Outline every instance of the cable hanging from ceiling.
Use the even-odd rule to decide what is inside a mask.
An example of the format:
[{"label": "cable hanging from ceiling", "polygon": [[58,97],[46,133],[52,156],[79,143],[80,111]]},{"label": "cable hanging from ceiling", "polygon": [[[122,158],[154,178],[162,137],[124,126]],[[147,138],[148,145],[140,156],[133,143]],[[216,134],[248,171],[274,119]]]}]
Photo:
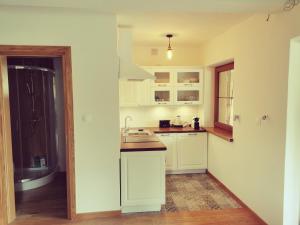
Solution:
[{"label": "cable hanging from ceiling", "polygon": [[[294,9],[300,2],[300,0],[288,0],[284,3],[283,8],[284,9],[280,10],[280,12],[285,11],[290,11]],[[274,12],[272,13],[268,13],[266,20],[268,23],[272,14],[278,13],[279,12]]]}]

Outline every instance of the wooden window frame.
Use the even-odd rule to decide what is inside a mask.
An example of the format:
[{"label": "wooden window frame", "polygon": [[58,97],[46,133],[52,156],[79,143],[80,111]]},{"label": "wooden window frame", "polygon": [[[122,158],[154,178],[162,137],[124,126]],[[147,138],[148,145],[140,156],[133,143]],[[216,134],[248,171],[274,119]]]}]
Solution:
[{"label": "wooden window frame", "polygon": [[[67,216],[70,220],[75,219],[76,213],[75,170],[74,134],[73,103],[72,74],[71,55],[71,46],[34,46],[12,45],[0,45],[0,57],[14,56],[51,57],[60,57],[62,60],[62,67],[64,100],[65,110],[64,108],[65,126],[66,148],[67,197]],[[5,69],[0,62],[0,174],[1,178],[0,185],[0,224],[6,225],[13,221],[16,217],[15,212],[14,198],[8,199],[7,195],[12,195],[14,192],[13,181],[13,169],[6,169],[13,166],[12,158],[7,157],[12,154],[12,149],[7,148],[7,145],[12,141],[5,137],[11,132],[10,128],[5,121],[8,121],[9,113],[9,106],[4,107],[4,104],[8,97],[8,93],[4,91],[6,83],[3,82]]]},{"label": "wooden window frame", "polygon": [[228,131],[232,133],[233,127],[230,125],[222,123],[218,121],[219,115],[219,97],[218,99],[219,93],[219,83],[220,73],[223,72],[231,70],[235,69],[234,68],[234,62],[233,62],[219,66],[215,68],[215,92],[214,111],[214,127],[222,129]]}]

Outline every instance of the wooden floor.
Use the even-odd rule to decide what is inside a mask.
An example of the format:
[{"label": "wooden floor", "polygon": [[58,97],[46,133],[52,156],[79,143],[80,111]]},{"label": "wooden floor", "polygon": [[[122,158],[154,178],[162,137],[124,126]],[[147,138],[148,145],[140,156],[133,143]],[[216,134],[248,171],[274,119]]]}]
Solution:
[{"label": "wooden floor", "polygon": [[78,221],[71,221],[60,219],[50,218],[40,217],[42,218],[35,217],[28,219],[18,220],[13,223],[13,225],[60,225],[64,224],[79,225],[263,225],[263,223],[259,222],[256,217],[252,216],[254,215],[246,209],[242,208],[234,209],[214,210],[194,212],[186,212],[164,213],[147,213],[139,214],[123,215],[117,216],[113,218],[101,218],[92,220]]},{"label": "wooden floor", "polygon": [[[121,215],[109,218],[102,218],[80,221],[78,220],[70,221],[64,218],[66,214],[65,189],[63,183],[66,179],[60,175],[53,183],[38,190],[38,192],[27,192],[18,197],[19,204],[17,204],[18,208],[18,219],[11,224],[14,225],[61,225],[65,224],[72,225],[265,225],[261,222],[248,209],[244,208],[221,209],[215,210],[205,210],[190,212],[176,212],[154,213],[140,213]],[[45,200],[40,201],[42,196]]]},{"label": "wooden floor", "polygon": [[49,218],[47,217],[58,218],[67,218],[67,213],[66,215],[67,210],[66,183],[66,178],[65,173],[57,173],[55,179],[49,184],[40,188],[35,189],[22,192],[16,192],[16,207],[17,219],[20,220],[27,218],[29,219],[33,217],[43,218],[44,217]]}]

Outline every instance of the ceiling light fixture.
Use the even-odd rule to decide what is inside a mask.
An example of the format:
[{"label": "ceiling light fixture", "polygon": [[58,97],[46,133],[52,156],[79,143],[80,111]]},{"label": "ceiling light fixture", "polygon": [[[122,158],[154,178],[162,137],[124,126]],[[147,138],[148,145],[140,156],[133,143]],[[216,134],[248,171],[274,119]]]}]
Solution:
[{"label": "ceiling light fixture", "polygon": [[171,39],[173,36],[173,34],[167,34],[166,36],[169,40],[169,42],[167,50],[167,57],[170,61],[172,59],[173,55],[173,50],[171,46]]}]

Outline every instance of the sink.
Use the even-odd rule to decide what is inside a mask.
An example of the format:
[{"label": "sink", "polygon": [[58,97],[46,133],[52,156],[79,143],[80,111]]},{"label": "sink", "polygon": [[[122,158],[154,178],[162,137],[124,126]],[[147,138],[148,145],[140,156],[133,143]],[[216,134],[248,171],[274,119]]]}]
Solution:
[{"label": "sink", "polygon": [[140,143],[155,142],[159,142],[159,140],[154,136],[138,136],[140,137],[136,136],[126,136],[125,139],[125,143]]},{"label": "sink", "polygon": [[151,136],[154,134],[151,131],[142,129],[130,129],[122,134],[124,134],[124,136]]},{"label": "sink", "polygon": [[123,134],[125,138],[125,143],[140,143],[153,142],[157,142],[159,141],[154,135],[151,131],[142,129],[129,129],[129,130],[123,133]]}]

